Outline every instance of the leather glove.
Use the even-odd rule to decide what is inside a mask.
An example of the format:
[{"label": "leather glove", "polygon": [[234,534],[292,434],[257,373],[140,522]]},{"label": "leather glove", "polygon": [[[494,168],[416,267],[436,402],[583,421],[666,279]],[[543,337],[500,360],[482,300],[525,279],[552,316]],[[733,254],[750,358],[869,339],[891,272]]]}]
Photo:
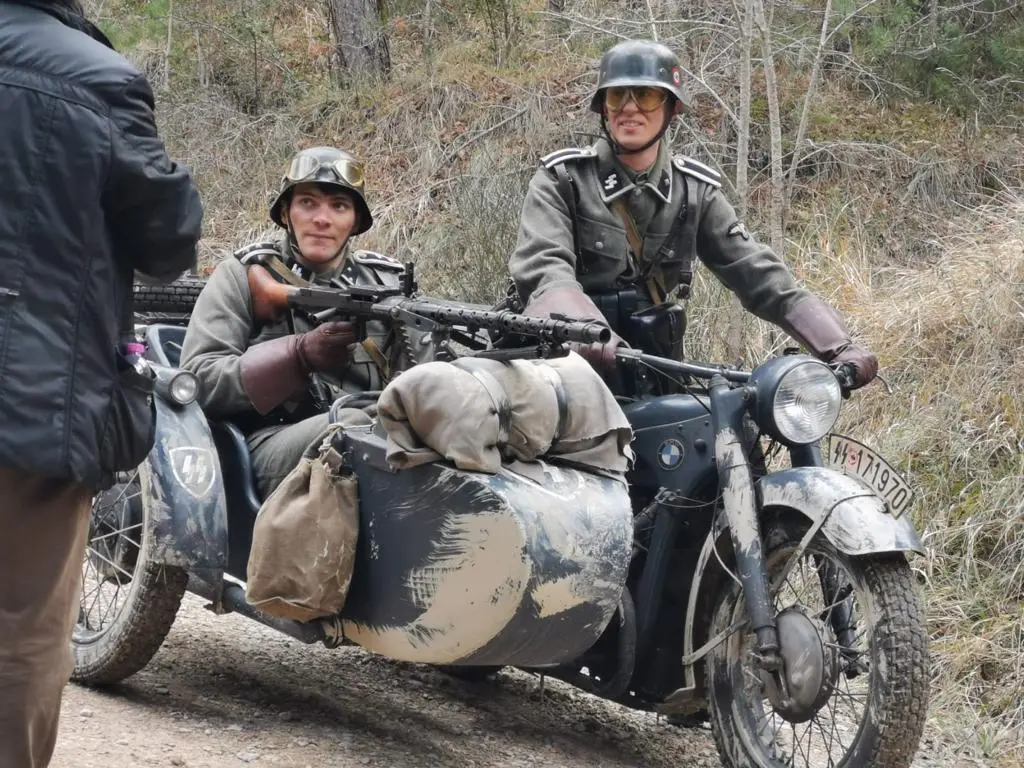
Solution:
[{"label": "leather glove", "polygon": [[853,370],[853,381],[850,389],[857,389],[869,383],[876,377],[878,370],[878,360],[874,354],[853,342],[845,325],[835,310],[815,296],[798,302],[782,318],[781,327],[810,350],[817,357],[827,363],[837,365],[849,365]]},{"label": "leather glove", "polygon": [[351,323],[333,322],[323,324],[306,333],[285,336],[256,344],[248,348],[240,358],[241,383],[257,412],[265,415],[282,403],[300,396],[309,390],[311,373],[319,372],[330,373],[340,378],[349,364],[350,346],[357,341],[355,329]]},{"label": "leather glove", "polygon": [[353,323],[337,321],[325,323],[310,331],[297,336],[296,353],[306,374],[321,372],[341,377],[349,365],[350,355],[350,347],[358,341],[355,327]]},{"label": "leather glove", "polygon": [[[563,315],[574,321],[593,321],[609,327],[607,319],[577,283],[566,283],[552,286],[541,293],[539,297],[532,299],[523,311],[523,315],[549,317],[554,314]],[[629,347],[619,335],[612,331],[611,339],[604,344],[595,342],[590,344],[570,343],[569,348],[581,355],[597,370],[613,368],[616,362],[615,352],[620,346]]]}]

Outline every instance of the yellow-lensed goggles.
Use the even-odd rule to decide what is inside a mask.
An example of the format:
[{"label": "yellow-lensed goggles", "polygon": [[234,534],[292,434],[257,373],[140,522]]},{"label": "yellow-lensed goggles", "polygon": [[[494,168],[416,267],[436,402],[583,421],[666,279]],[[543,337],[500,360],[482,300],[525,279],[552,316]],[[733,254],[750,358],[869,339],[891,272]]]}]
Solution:
[{"label": "yellow-lensed goggles", "polygon": [[353,159],[341,157],[329,163],[324,163],[311,155],[301,155],[294,158],[290,164],[285,176],[289,182],[296,183],[315,179],[321,170],[328,170],[333,173],[338,181],[362,191],[364,184],[364,173],[363,166]]},{"label": "yellow-lensed goggles", "polygon": [[618,112],[624,108],[630,99],[637,105],[638,109],[644,112],[651,112],[662,106],[667,99],[668,94],[664,89],[652,86],[629,86],[625,87],[610,87],[605,90],[605,103],[608,109]]}]

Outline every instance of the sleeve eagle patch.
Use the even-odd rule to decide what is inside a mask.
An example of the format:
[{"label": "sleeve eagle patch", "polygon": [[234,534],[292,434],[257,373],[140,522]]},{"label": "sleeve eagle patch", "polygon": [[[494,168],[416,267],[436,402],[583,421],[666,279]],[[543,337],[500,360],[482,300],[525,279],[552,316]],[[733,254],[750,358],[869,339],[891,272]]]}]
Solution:
[{"label": "sleeve eagle patch", "polygon": [[698,161],[688,157],[682,156],[673,157],[673,165],[683,173],[696,178],[709,184],[716,188],[722,188],[722,175],[710,167]]}]

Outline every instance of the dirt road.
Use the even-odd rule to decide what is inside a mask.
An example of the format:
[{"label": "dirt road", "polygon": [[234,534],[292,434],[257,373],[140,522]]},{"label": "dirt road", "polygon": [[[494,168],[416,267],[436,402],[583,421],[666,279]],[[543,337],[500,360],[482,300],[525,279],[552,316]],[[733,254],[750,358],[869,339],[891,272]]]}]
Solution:
[{"label": "dirt road", "polygon": [[[53,768],[138,768],[152,766],[218,767],[250,764],[303,767],[339,766],[439,767],[514,766],[709,768],[720,766],[709,731],[677,729],[651,714],[633,712],[580,693],[549,679],[540,697],[539,678],[516,671],[502,672],[493,682],[471,683],[455,680],[428,667],[394,662],[350,648],[336,650],[305,645],[239,616],[215,617],[204,609],[201,599],[187,595],[171,633],[148,667],[116,688],[100,692],[70,684],[65,695],[62,722]],[[928,743],[914,768],[955,765],[932,756]]]}]

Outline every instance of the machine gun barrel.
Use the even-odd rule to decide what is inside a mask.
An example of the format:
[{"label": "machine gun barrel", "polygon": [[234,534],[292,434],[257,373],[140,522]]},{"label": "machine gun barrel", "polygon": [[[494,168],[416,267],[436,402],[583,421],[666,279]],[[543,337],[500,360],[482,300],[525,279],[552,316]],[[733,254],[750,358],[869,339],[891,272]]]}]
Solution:
[{"label": "machine gun barrel", "polygon": [[354,287],[340,288],[290,288],[288,300],[290,304],[307,309],[334,309],[338,315],[415,323],[417,319],[430,321],[442,325],[484,329],[535,337],[554,342],[605,343],[611,339],[609,327],[599,323],[557,318],[533,317],[509,311],[495,311],[462,306],[458,304],[422,298],[407,298],[399,289]]}]

